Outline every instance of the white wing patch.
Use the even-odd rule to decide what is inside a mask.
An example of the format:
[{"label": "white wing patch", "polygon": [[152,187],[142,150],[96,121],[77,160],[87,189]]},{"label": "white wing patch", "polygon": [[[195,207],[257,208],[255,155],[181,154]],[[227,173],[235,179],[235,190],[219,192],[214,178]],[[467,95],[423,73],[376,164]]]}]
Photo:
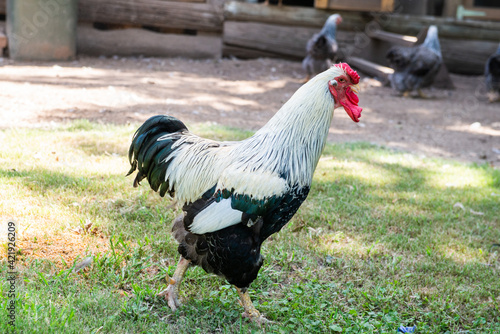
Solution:
[{"label": "white wing patch", "polygon": [[[219,180],[217,189],[227,189],[233,191],[234,194],[245,194],[250,196],[255,200],[262,200],[273,196],[282,194],[289,189],[286,181],[275,174],[268,172],[245,172],[235,169],[226,169]],[[243,212],[232,208],[231,205],[231,197],[211,204],[195,216],[192,223],[188,228],[192,233],[199,234],[214,232],[239,223],[241,222]]]},{"label": "white wing patch", "polygon": [[233,190],[235,194],[243,194],[251,196],[254,200],[262,200],[271,196],[284,194],[289,188],[286,180],[280,177],[275,173],[264,171],[243,172],[237,169],[226,169],[222,174],[217,185],[218,190],[226,189],[229,190]]},{"label": "white wing patch", "polygon": [[192,233],[199,234],[214,232],[233,225],[240,223],[242,219],[242,211],[232,209],[231,204],[231,198],[223,199],[219,202],[214,202],[195,216],[192,223],[189,228]]}]

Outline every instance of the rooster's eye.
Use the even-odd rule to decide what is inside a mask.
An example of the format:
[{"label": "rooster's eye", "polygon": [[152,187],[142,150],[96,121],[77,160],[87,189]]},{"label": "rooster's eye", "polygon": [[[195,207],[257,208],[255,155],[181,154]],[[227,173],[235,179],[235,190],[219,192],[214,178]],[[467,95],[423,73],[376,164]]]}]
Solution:
[{"label": "rooster's eye", "polygon": [[339,78],[339,80],[338,81],[343,83],[344,81],[345,83],[345,79],[343,78]]}]

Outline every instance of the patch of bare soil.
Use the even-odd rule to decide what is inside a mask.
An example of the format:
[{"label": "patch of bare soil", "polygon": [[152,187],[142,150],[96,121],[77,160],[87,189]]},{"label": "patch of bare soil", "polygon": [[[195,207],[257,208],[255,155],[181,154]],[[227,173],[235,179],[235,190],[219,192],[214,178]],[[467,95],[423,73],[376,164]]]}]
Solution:
[{"label": "patch of bare soil", "polygon": [[[240,60],[192,60],[180,58],[96,58],[82,57],[76,61],[67,63],[25,63],[2,59],[0,63],[0,128],[49,126],[53,123],[83,118],[99,122],[123,123],[140,122],[155,114],[170,114],[186,122],[215,122],[225,125],[254,130],[260,128],[300,86],[304,75],[300,63],[274,59]],[[488,104],[484,89],[483,78],[451,75],[457,89],[452,91],[430,90],[425,92],[433,98],[424,100],[396,96],[390,88],[381,86],[379,82],[362,75],[360,104],[364,109],[360,123],[355,123],[340,109],[336,111],[329,138],[333,142],[366,141],[421,154],[481,163],[487,162],[496,167],[500,166],[500,103]]]}]

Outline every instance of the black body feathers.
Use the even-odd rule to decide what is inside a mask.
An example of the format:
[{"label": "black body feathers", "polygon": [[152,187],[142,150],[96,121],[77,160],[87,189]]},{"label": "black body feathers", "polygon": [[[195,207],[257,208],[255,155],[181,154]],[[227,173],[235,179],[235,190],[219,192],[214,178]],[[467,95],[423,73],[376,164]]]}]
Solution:
[{"label": "black body feathers", "polygon": [[[181,222],[174,225],[173,230],[174,235],[179,243],[179,253],[184,257],[191,260],[193,264],[201,266],[205,271],[225,277],[228,282],[240,288],[246,288],[257,276],[259,270],[263,263],[263,259],[260,252],[262,242],[278,231],[291,219],[308,195],[309,188],[304,188],[300,190],[296,189],[289,193],[276,199],[268,210],[260,215],[243,213],[241,223],[214,232],[201,235],[188,232],[188,228],[197,214],[211,204],[216,201],[216,196],[207,197],[208,192],[200,199],[183,207],[184,215]],[[238,201],[237,196],[233,201]]]}]

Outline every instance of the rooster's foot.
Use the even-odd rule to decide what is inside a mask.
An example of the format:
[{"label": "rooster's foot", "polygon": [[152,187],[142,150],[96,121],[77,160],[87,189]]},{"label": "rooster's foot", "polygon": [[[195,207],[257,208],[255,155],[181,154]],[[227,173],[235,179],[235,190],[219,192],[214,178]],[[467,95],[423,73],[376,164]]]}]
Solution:
[{"label": "rooster's foot", "polygon": [[[175,286],[175,282],[172,278],[171,280],[171,284],[164,290],[157,294],[157,296],[161,297],[165,297],[167,301],[169,307],[174,311],[182,305],[179,301],[179,295],[176,287]],[[173,283],[172,285],[172,281],[174,281]]]},{"label": "rooster's foot", "polygon": [[259,326],[266,323],[273,323],[267,319],[256,309],[251,300],[246,288],[241,289],[237,287],[237,291],[240,297],[240,303],[246,311],[242,313],[242,317],[247,318],[251,321],[257,323]]},{"label": "rooster's foot", "polygon": [[418,96],[423,99],[429,99],[430,97],[424,93],[424,92],[419,89],[418,90]]},{"label": "rooster's foot", "polygon": [[159,297],[164,296],[167,301],[169,307],[174,311],[181,306],[179,299],[179,285],[183,278],[190,264],[190,260],[185,259],[181,256],[173,276],[171,279],[167,274],[166,280],[169,284],[167,288],[159,293],[158,294]]},{"label": "rooster's foot", "polygon": [[261,314],[260,313],[260,312],[256,310],[254,310],[258,312],[251,312],[250,314],[246,311],[241,314],[243,318],[246,318],[255,323],[259,325],[259,326],[263,324],[270,324],[274,322],[270,320],[269,320]]},{"label": "rooster's foot", "polygon": [[498,92],[491,91],[487,93],[488,99],[490,103],[493,103],[499,100],[500,100],[500,94],[496,93]]}]

